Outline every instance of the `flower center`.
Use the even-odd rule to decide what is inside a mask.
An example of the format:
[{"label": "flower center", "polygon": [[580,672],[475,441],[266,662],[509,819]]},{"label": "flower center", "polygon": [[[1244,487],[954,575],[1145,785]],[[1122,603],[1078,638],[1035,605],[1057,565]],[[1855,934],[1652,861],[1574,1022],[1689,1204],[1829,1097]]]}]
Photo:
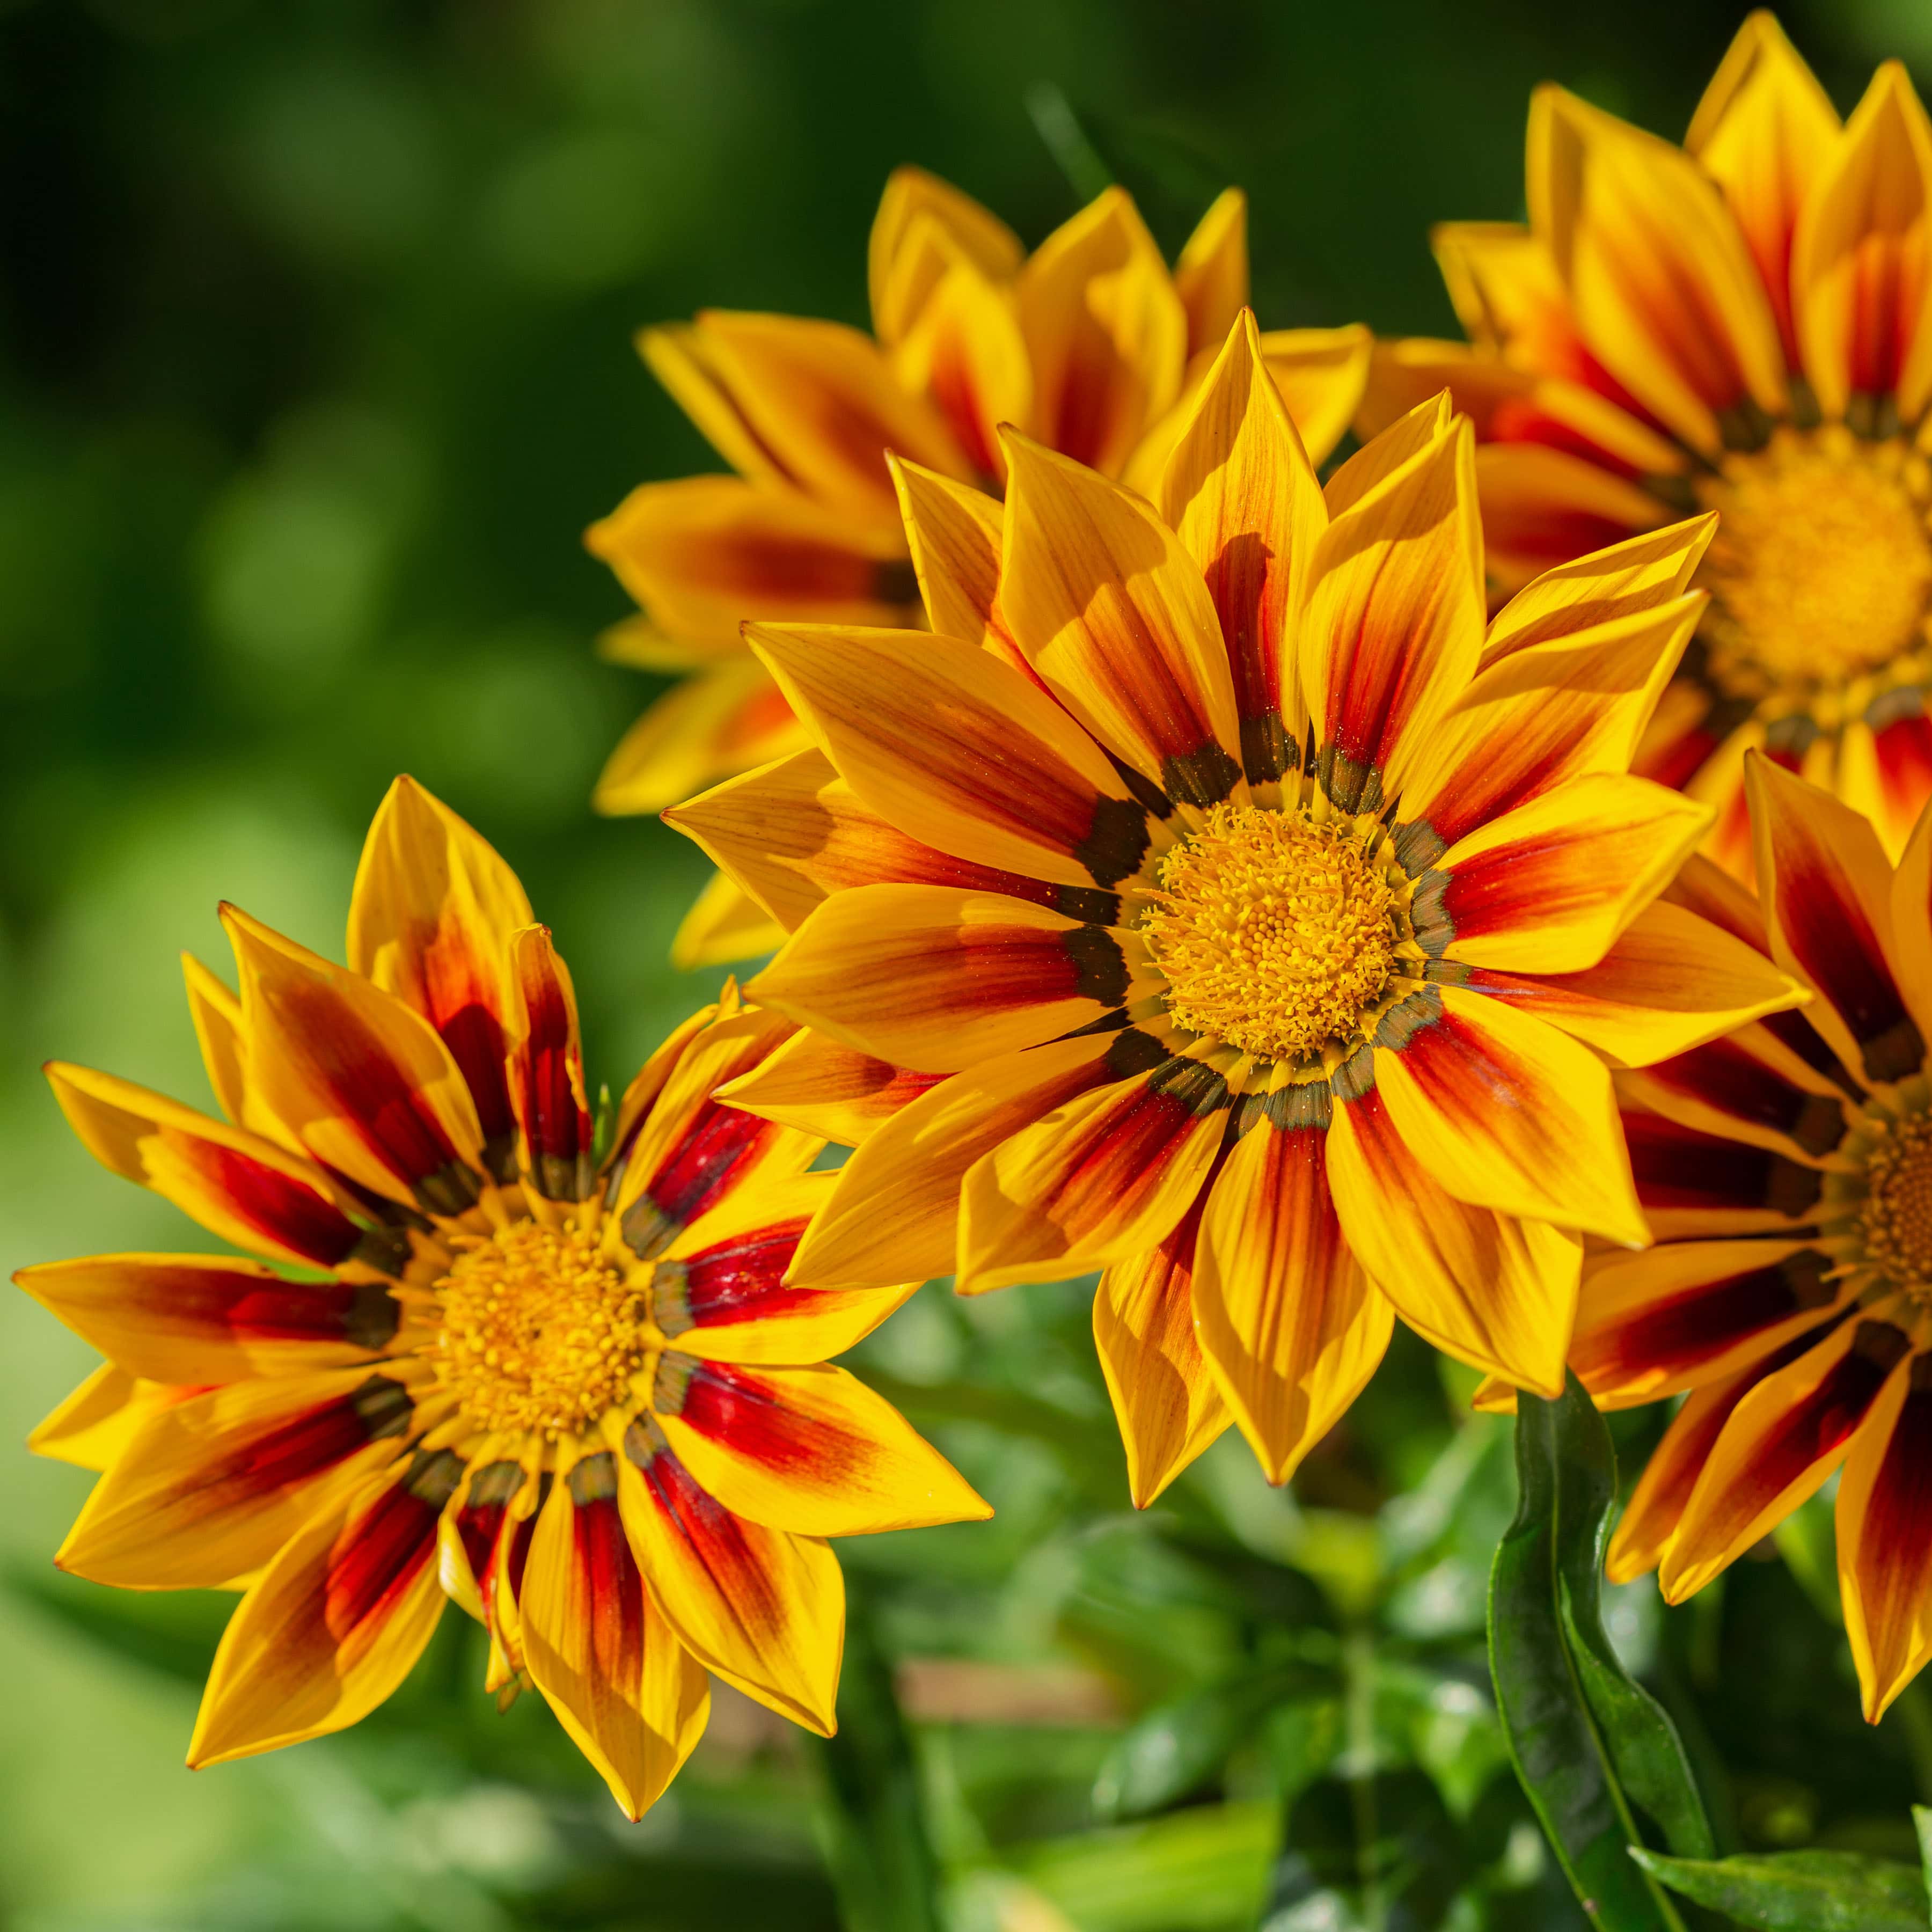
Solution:
[{"label": "flower center", "polygon": [[1294,1061],[1310,1058],[1328,1041],[1346,1038],[1385,988],[1395,962],[1396,894],[1382,869],[1366,856],[1352,820],[1316,821],[1304,814],[1224,804],[1211,809],[1202,828],[1162,857],[1141,928],[1168,987],[1168,1012],[1178,1026],[1220,1040],[1261,1059]]},{"label": "flower center", "polygon": [[1903,1288],[1932,1296],[1932,1115],[1918,1113],[1895,1124],[1866,1159],[1867,1192],[1860,1215],[1864,1257]]},{"label": "flower center", "polygon": [[1932,467],[1902,439],[1863,441],[1841,424],[1811,431],[1780,429],[1762,450],[1726,458],[1721,474],[1698,485],[1702,506],[1720,512],[1720,525],[1696,580],[1714,600],[1704,626],[1713,675],[1732,694],[1757,700],[1783,688],[1806,690],[1881,666],[1920,643],[1932,592],[1932,543],[1926,515],[1932,494]]},{"label": "flower center", "polygon": [[464,1246],[437,1286],[443,1306],[437,1371],[476,1426],[485,1431],[524,1431],[550,1437],[584,1429],[624,1399],[644,1354],[646,1309],[636,1286],[600,1255],[598,1234],[572,1224],[556,1229],[526,1220],[480,1238],[456,1238]]}]

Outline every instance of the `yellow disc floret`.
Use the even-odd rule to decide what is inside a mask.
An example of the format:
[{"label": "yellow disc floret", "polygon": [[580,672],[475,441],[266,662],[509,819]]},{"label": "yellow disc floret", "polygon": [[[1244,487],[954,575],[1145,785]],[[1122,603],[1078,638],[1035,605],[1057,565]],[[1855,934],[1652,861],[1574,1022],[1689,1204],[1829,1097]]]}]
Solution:
[{"label": "yellow disc floret", "polygon": [[1861,1210],[1862,1245],[1866,1260],[1886,1274],[1896,1286],[1932,1296],[1932,1116],[1919,1113],[1898,1122],[1866,1158],[1867,1195]]},{"label": "yellow disc floret", "polygon": [[1304,813],[1224,804],[1212,808],[1201,829],[1162,859],[1142,928],[1168,988],[1168,1011],[1176,1024],[1265,1060],[1298,1061],[1313,1055],[1329,1040],[1346,1040],[1385,988],[1394,962],[1396,894],[1382,868],[1366,857],[1352,821],[1316,821]]},{"label": "yellow disc floret", "polygon": [[527,1432],[550,1438],[585,1428],[624,1398],[644,1354],[646,1309],[637,1288],[602,1256],[596,1233],[572,1225],[554,1228],[526,1220],[481,1238],[458,1238],[462,1249],[438,1286],[443,1313],[436,1364],[440,1375],[478,1430]]},{"label": "yellow disc floret", "polygon": [[1725,687],[1753,698],[1783,688],[1803,688],[1880,668],[1920,643],[1932,592],[1932,548],[1926,520],[1932,478],[1925,459],[1900,438],[1874,443],[1836,424],[1810,433],[1781,428],[1762,450],[1726,458],[1721,472],[1699,487],[1704,507],[1720,512],[1720,524],[1698,578],[1715,600],[1706,624],[1713,674]]}]

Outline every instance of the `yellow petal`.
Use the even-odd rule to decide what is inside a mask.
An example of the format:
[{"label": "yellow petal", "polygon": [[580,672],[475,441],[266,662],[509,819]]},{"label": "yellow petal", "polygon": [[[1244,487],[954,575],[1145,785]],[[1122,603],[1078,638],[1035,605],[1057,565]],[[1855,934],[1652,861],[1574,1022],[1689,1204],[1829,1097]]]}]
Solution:
[{"label": "yellow petal", "polygon": [[99,1472],[112,1466],[154,1409],[188,1394],[170,1386],[140,1381],[112,1363],[104,1363],[28,1434],[27,1445],[32,1453]]},{"label": "yellow petal", "polygon": [[895,169],[887,182],[872,230],[868,250],[868,280],[874,332],[880,342],[892,346],[911,325],[928,290],[896,285],[895,271],[908,251],[908,241],[922,224],[932,224],[989,277],[1003,280],[1016,274],[1023,259],[1022,245],[1009,228],[971,197],[923,170],[908,166]]},{"label": "yellow petal", "polygon": [[795,1035],[758,1067],[718,1089],[718,1097],[744,1110],[848,1147],[858,1148],[880,1126],[946,1077],[900,1069],[808,1030]]},{"label": "yellow petal", "polygon": [[1246,196],[1238,188],[1228,188],[1210,206],[1182,249],[1174,269],[1173,284],[1187,316],[1187,350],[1190,356],[1204,350],[1219,350],[1250,297]]},{"label": "yellow petal", "polygon": [[786,929],[728,873],[715,872],[685,916],[673,938],[671,962],[678,970],[688,972],[768,954],[783,943]]},{"label": "yellow petal", "polygon": [[1000,505],[988,494],[896,458],[892,463],[908,538],[928,622],[935,634],[980,643],[1004,634],[993,616],[998,591],[1003,517]]},{"label": "yellow petal", "polygon": [[1392,1333],[1394,1309],[1370,1282],[1341,1232],[1327,1176],[1327,1132],[1315,1127],[1280,1131],[1264,1118],[1237,1142],[1214,1184],[1203,1216],[1194,1290],[1201,1346],[1225,1397],[1270,1484],[1286,1482],[1307,1453],[1340,1419],[1381,1361]]},{"label": "yellow petal", "polygon": [[1261,338],[1262,356],[1312,461],[1318,464],[1327,460],[1354,419],[1367,380],[1373,346],[1372,332],[1360,324],[1331,328],[1285,329],[1264,332]]}]

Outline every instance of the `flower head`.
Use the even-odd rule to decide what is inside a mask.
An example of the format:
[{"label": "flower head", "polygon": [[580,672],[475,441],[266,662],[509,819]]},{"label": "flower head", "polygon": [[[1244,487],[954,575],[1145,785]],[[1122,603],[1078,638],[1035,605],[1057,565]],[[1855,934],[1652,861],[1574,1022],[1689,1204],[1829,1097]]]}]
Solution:
[{"label": "flower head", "polygon": [[1870,822],[1822,790],[1754,756],[1748,768],[1762,908],[1714,878],[1700,886],[1712,913],[1808,987],[1811,1002],[1618,1079],[1637,1183],[1658,1244],[1642,1254],[1594,1259],[1586,1276],[1572,1361],[1600,1406],[1625,1406],[1682,1393],[1686,1398],[1652,1460],[1610,1547],[1610,1574],[1624,1580],[1659,1565],[1664,1594],[1675,1602],[1699,1590],[1842,1468],[1837,1505],[1840,1588],[1868,1714],[1874,1721],[1932,1654],[1924,1606],[1932,1587],[1932,1507],[1923,1480],[1932,1449],[1932,810],[1923,815],[1895,871]]},{"label": "flower head", "polygon": [[[612,655],[650,670],[692,674],[646,713],[613,755],[598,788],[598,808],[615,814],[652,811],[810,742],[776,686],[740,637],[742,620],[767,619],[894,625],[918,622],[920,600],[886,454],[889,450],[961,484],[998,490],[1005,476],[1000,425],[1011,424],[1109,476],[1154,475],[1179,424],[1185,390],[1220,344],[1248,292],[1245,198],[1232,189],[1214,202],[1171,272],[1126,191],[1110,188],[1028,256],[1006,226],[968,196],[917,169],[890,178],[872,230],[868,272],[874,334],[800,317],[708,310],[689,325],[651,328],[640,339],[646,360],[736,473],[643,485],[587,536],[645,612],[607,640]],[[1318,458],[1343,434],[1360,394],[1370,345],[1365,330],[1282,331],[1264,338],[1269,368]],[[679,938],[679,956],[690,962],[767,951],[779,937],[758,908],[722,880],[708,891]]]},{"label": "flower head", "polygon": [[1532,584],[1486,631],[1468,424],[1431,401],[1366,447],[1321,489],[1244,315],[1208,377],[1148,502],[1061,455],[1010,436],[1004,509],[939,477],[899,466],[911,548],[934,633],[760,625],[749,633],[817,744],[669,813],[794,934],[752,991],[810,1029],[724,1094],[736,1104],[860,1143],[795,1259],[795,1280],[891,1280],[954,1273],[968,1291],[1103,1268],[1096,1331],[1143,1502],[1232,1418],[1278,1480],[1346,1407],[1381,1357],[1396,1312],[1449,1352],[1539,1390],[1560,1388],[1581,1252],[1579,1232],[1644,1240],[1603,1054],[1633,1064],[1666,1055],[1798,997],[1786,977],[1736,939],[1658,895],[1708,824],[1705,809],[1624,768],[1705,599],[1685,589],[1709,525],[1682,525],[1570,566]]},{"label": "flower head", "polygon": [[1545,567],[1632,532],[1714,509],[1721,522],[1696,580],[1712,596],[1705,620],[1638,756],[1635,769],[1687,789],[1716,809],[1710,855],[1748,875],[1751,845],[1741,773],[1754,747],[1869,813],[1894,858],[1932,788],[1932,475],[1926,433],[1932,390],[1932,127],[1902,66],[1887,62],[1846,124],[1768,13],[1748,18],[1703,97],[1681,150],[1550,86],[1534,97],[1527,146],[1528,226],[1453,223],[1436,231],[1436,250],[1472,346],[1411,340],[1379,347],[1362,421],[1372,428],[1447,382],[1478,429],[1478,468],[1492,579],[1506,593]]},{"label": "flower head", "polygon": [[15,1279],[105,1354],[108,1364],[37,1433],[37,1447],[105,1471],[58,1558],[79,1575],[134,1588],[227,1587],[245,1590],[218,1652],[189,1752],[197,1766],[250,1754],[353,1724],[402,1682],[452,1596],[489,1629],[491,1689],[533,1682],[633,1816],[662,1792],[704,1727],[709,1670],[804,1724],[829,1732],[842,1635],[842,1583],[824,1537],[985,1515],[980,1498],[884,1402],[824,1359],[851,1345],[904,1299],[898,1286],[794,1292],[781,1278],[832,1178],[808,1172],[822,1142],[713,1102],[712,1088],[763,1065],[794,1028],[727,994],[674,1034],[629,1086],[602,1151],[593,1143],[570,978],[512,872],[469,826],[406,778],[393,788],[372,826],[353,895],[345,970],[227,908],[240,998],[190,960],[190,1000],[223,1120],[107,1075],[56,1062],[47,1071],[69,1122],[104,1165],[169,1198],[214,1234],[262,1258],[116,1254],[26,1268]]}]

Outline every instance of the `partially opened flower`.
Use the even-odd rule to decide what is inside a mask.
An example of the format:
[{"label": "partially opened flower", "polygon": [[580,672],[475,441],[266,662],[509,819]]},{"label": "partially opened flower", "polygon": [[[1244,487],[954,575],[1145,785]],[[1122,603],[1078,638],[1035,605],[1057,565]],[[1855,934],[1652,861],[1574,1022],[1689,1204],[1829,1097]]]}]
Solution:
[{"label": "partially opened flower", "polygon": [[1923,815],[1895,872],[1869,822],[1820,790],[1754,757],[1748,766],[1762,912],[1743,896],[1711,910],[1812,989],[1810,1004],[1619,1079],[1636,1180],[1658,1244],[1642,1254],[1594,1261],[1586,1281],[1572,1362],[1600,1406],[1624,1407],[1682,1393],[1686,1398],[1648,1466],[1610,1549],[1610,1574],[1624,1580],[1660,1565],[1664,1594],[1674,1603],[1699,1590],[1842,1468],[1836,1503],[1841,1595],[1868,1718],[1876,1719],[1932,1654],[1932,809]]},{"label": "partially opened flower", "polygon": [[818,744],[669,814],[795,933],[754,992],[812,1029],[724,1094],[737,1104],[861,1142],[793,1264],[799,1282],[956,1274],[968,1291],[1103,1268],[1095,1330],[1143,1502],[1234,1418],[1277,1480],[1340,1414],[1382,1355],[1396,1312],[1447,1351],[1538,1390],[1561,1387],[1584,1232],[1644,1240],[1602,1052],[1634,1064],[1666,1055],[1796,997],[1787,979],[1736,940],[1657,896],[1708,825],[1705,809],[1624,768],[1704,600],[1684,589],[1708,525],[1683,526],[1556,572],[1525,591],[1486,632],[1468,425],[1432,401],[1358,453],[1322,491],[1243,316],[1147,503],[1076,462],[1010,436],[1004,506],[902,465],[908,532],[938,634],[760,625],[750,634]]},{"label": "partially opened flower", "polygon": [[1380,348],[1363,421],[1373,428],[1448,383],[1473,422],[1490,572],[1505,592],[1552,563],[1678,518],[1716,509],[1722,522],[1697,579],[1712,601],[1636,768],[1688,790],[1718,810],[1710,853],[1741,874],[1750,862],[1742,759],[1754,747],[1868,813],[1895,858],[1932,787],[1931,479],[1924,435],[1932,375],[1932,128],[1902,66],[1887,62],[1846,124],[1768,13],[1748,19],[1700,104],[1681,150],[1551,86],[1533,98],[1527,147],[1528,224],[1450,224],[1436,232],[1436,253],[1472,346],[1410,340]]},{"label": "partially opened flower", "polygon": [[373,824],[356,886],[344,970],[229,908],[240,998],[190,961],[189,998],[223,1120],[105,1074],[56,1063],[47,1071],[70,1123],[96,1156],[254,1256],[110,1255],[24,1269],[16,1279],[107,1357],[110,1366],[55,1418],[44,1446],[106,1469],[58,1558],[72,1572],[124,1587],[245,1588],[217,1654],[189,1753],[196,1766],[247,1755],[353,1724],[401,1682],[452,1596],[488,1627],[490,1688],[532,1682],[634,1817],[662,1792],[704,1727],[710,1671],[803,1724],[829,1732],[842,1639],[843,1585],[826,1536],[986,1515],[984,1504],[882,1400],[825,1360],[865,1334],[904,1298],[904,1288],[792,1291],[780,1279],[831,1178],[808,1172],[820,1142],[712,1102],[712,1088],[763,1064],[794,1028],[727,995],[681,1027],[631,1083],[602,1156],[594,1150],[570,979],[512,873],[475,832],[424,792],[399,780]]},{"label": "partially opened flower", "polygon": [[[650,812],[810,741],[740,632],[745,619],[894,624],[917,622],[920,601],[886,458],[889,450],[952,478],[997,490],[1005,472],[998,426],[1009,423],[1111,476],[1159,465],[1189,378],[1220,346],[1248,292],[1245,199],[1230,189],[1210,208],[1171,272],[1126,191],[1109,188],[1032,253],[978,203],[921,170],[906,167],[890,178],[873,227],[869,255],[872,336],[826,320],[714,310],[640,338],[646,360],[736,473],[643,485],[588,536],[646,614],[606,640],[611,655],[651,670],[692,674],[645,714],[612,756],[596,795],[601,811]],[[1335,446],[1359,401],[1370,346],[1366,330],[1284,331],[1264,338],[1270,368],[1318,460]],[[680,936],[678,955],[688,963],[768,951],[781,935],[726,882],[717,882]]]}]

